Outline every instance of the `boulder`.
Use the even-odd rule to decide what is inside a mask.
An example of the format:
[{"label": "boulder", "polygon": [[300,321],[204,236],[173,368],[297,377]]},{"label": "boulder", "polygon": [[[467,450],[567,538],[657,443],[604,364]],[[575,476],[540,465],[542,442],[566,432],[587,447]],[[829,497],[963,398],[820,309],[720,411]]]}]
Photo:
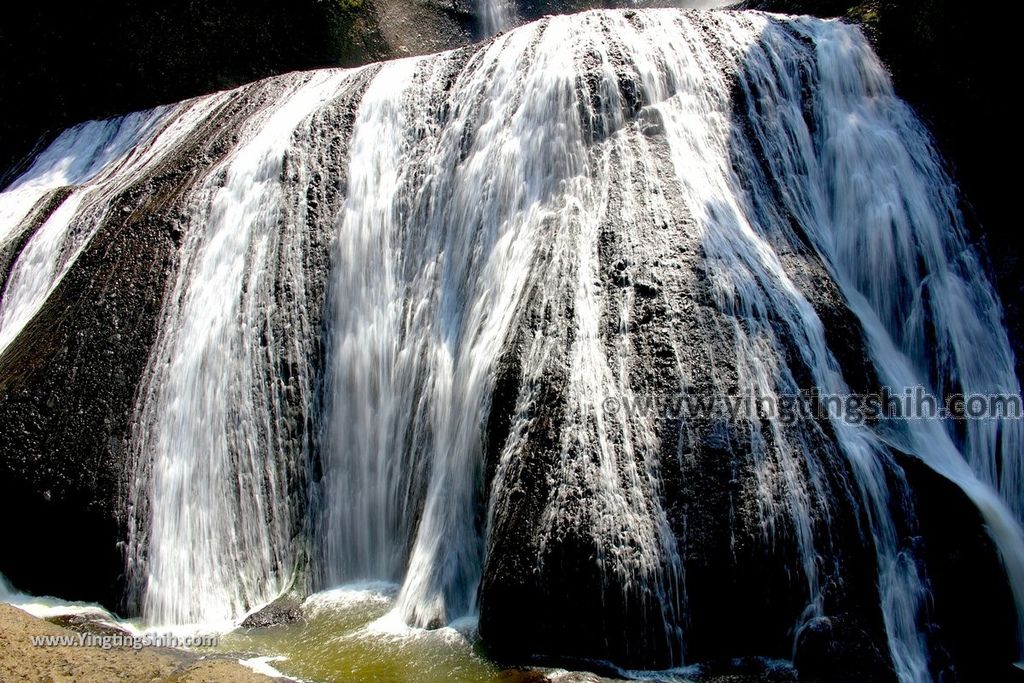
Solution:
[{"label": "boulder", "polygon": [[811,620],[800,629],[797,636],[793,661],[802,683],[859,683],[863,681],[874,681],[879,683],[897,680],[888,656],[883,654],[870,636],[843,616],[819,617]]},{"label": "boulder", "polygon": [[262,608],[248,615],[241,624],[241,628],[252,629],[265,628],[278,625],[300,622],[304,620],[301,603],[297,597],[290,593],[281,597]]}]

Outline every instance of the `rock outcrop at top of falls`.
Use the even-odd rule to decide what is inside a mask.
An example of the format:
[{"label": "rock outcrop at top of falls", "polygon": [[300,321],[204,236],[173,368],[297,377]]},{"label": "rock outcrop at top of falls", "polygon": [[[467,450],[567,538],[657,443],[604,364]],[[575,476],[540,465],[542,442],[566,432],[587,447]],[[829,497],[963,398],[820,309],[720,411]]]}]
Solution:
[{"label": "rock outcrop at top of falls", "polygon": [[172,102],[295,70],[334,66],[354,66],[392,58],[439,51],[468,43],[479,35],[471,0],[409,2],[402,0],[211,0],[184,3],[175,0],[109,0],[92,3],[74,3],[58,8],[38,3],[12,5],[0,28],[0,92],[4,92],[5,112],[0,122],[0,183],[5,184],[14,178],[6,171],[26,156],[41,135],[47,144],[60,130],[85,119],[101,118]]},{"label": "rock outcrop at top of falls", "polygon": [[1003,675],[1017,653],[1024,580],[1020,420],[861,419],[821,412],[822,398],[918,387],[938,397],[1020,393],[1000,304],[967,237],[956,190],[924,126],[899,98],[863,34],[847,24],[748,13],[653,10],[595,12],[543,19],[467,49],[354,69],[301,72],[64,132],[0,198],[0,509],[14,520],[0,569],[20,590],[98,600],[159,624],[230,623],[289,588],[312,589],[367,578],[398,581],[397,616],[425,628],[477,614],[483,641],[496,658],[650,669],[747,656],[793,658],[811,680],[974,680]]}]

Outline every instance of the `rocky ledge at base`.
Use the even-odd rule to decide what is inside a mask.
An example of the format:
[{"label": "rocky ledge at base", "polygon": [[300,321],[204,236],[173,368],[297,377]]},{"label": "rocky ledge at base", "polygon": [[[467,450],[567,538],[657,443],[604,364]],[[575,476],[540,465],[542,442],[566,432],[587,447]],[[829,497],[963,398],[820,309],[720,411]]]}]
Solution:
[{"label": "rocky ledge at base", "polygon": [[77,632],[34,617],[12,605],[0,604],[0,653],[0,681],[13,682],[25,681],[55,683],[109,683],[112,679],[156,683],[269,683],[288,679],[268,677],[250,670],[235,660],[205,657],[188,651],[162,648],[122,649],[104,649],[100,647],[54,646],[40,646],[33,643],[33,637],[46,636],[78,638]]}]

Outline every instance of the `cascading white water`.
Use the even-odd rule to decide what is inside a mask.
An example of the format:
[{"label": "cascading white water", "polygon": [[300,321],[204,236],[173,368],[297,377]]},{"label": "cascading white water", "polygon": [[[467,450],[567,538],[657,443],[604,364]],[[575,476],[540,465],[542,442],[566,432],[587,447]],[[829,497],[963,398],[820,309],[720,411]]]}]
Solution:
[{"label": "cascading white water", "polygon": [[[949,395],[1016,396],[1020,391],[999,305],[974,253],[966,246],[955,190],[927,134],[906,104],[895,97],[885,71],[861,36],[852,30],[838,31],[817,22],[802,20],[795,24],[799,34],[814,40],[818,62],[818,113],[814,132],[786,98],[798,86],[791,69],[762,62],[756,75],[762,104],[774,113],[755,120],[775,177],[787,179],[786,203],[812,238],[864,327],[879,378],[886,387],[923,387],[944,405]],[[1022,421],[1008,416],[968,420],[962,435],[955,420],[920,419],[885,421],[877,438],[923,460],[928,466],[957,484],[977,505],[1001,553],[1017,603],[1018,618],[1024,618],[1024,541],[1019,523],[1022,497]],[[781,55],[790,37],[780,32],[766,36]],[[883,581],[882,586],[900,592],[905,575],[892,586]],[[896,568],[906,558],[892,557],[885,562]],[[871,495],[884,501],[884,487]],[[907,633],[913,625],[903,623],[897,628]]]},{"label": "cascading white water", "polygon": [[483,35],[492,36],[511,27],[514,17],[515,9],[513,0],[477,0],[477,10]]},{"label": "cascading white water", "polygon": [[[536,532],[540,549],[559,546],[567,530],[593,538],[607,591],[644,589],[655,598],[675,653],[685,651],[685,542],[674,531],[664,502],[662,444],[654,418],[601,413],[605,396],[629,400],[646,391],[630,374],[637,361],[632,287],[613,294],[602,288],[604,224],[621,225],[622,255],[681,282],[682,259],[701,259],[714,311],[726,322],[716,349],[732,373],[711,379],[722,396],[733,383],[763,397],[797,393],[801,368],[823,395],[851,394],[805,277],[790,259],[804,236],[864,330],[871,363],[884,386],[925,387],[940,398],[953,393],[1012,394],[1020,391],[998,303],[964,234],[953,185],[921,124],[894,94],[885,72],[857,29],[838,23],[750,14],[659,11],[589,13],[529,24],[473,49],[353,71],[287,75],[243,94],[254,101],[227,154],[187,190],[180,263],[167,293],[160,334],[139,399],[129,570],[142,593],[143,613],[152,623],[226,623],[287,589],[298,571],[304,536],[289,471],[311,463],[313,570],[324,583],[381,578],[402,584],[394,615],[415,626],[434,626],[474,612],[495,501],[515,492],[514,466],[541,420],[530,408],[552,372],[566,378],[554,472]],[[823,613],[824,555],[815,517],[828,514],[826,457],[846,465],[876,553],[881,609],[892,659],[902,681],[928,681],[928,644],[921,619],[928,588],[898,529],[897,508],[906,494],[891,448],[918,458],[962,489],[983,514],[1024,616],[1024,484],[1020,420],[909,420],[855,425],[836,416],[827,425],[835,441],[823,454],[777,420],[748,434],[759,515],[767,538],[783,525],[791,529],[808,606],[794,630]],[[0,201],[0,236],[10,241],[40,198],[61,184],[82,184],[32,236],[11,269],[0,305],[0,351],[42,304],[92,228],[100,223],[108,198],[231,96],[224,93],[170,108],[69,130]],[[321,330],[307,328],[304,273],[310,258],[301,235],[312,212],[311,190],[337,192]],[[515,333],[522,367],[521,391],[492,481],[485,481],[486,430],[499,359]],[[357,102],[343,155],[324,155],[310,121],[343,97]],[[686,330],[666,342],[680,393],[687,391]],[[283,425],[289,400],[313,415],[299,445]],[[697,246],[673,263],[654,262],[675,237]],[[285,377],[280,358],[288,353],[305,359],[301,377]],[[691,301],[666,299],[667,320],[681,320]],[[667,226],[659,233],[640,232],[644,222]],[[322,335],[323,359],[311,350]]]},{"label": "cascading white water", "polygon": [[[796,388],[786,369],[768,359],[785,356],[771,321],[784,320],[823,394],[843,395],[851,393],[825,341],[822,324],[775,254],[773,243],[783,237],[783,227],[755,223],[744,188],[731,170],[729,123],[731,101],[724,73],[699,32],[704,26],[678,20],[678,15],[651,13],[629,22],[617,15],[581,19],[555,18],[541,31],[536,27],[525,28],[488,47],[478,69],[490,71],[496,63],[493,79],[503,87],[493,95],[491,108],[477,125],[480,149],[487,150],[502,137],[488,128],[505,103],[514,102],[520,107],[519,117],[527,117],[535,108],[542,113],[523,130],[534,141],[548,138],[544,131],[553,124],[562,130],[557,144],[531,145],[530,159],[542,158],[551,170],[542,182],[559,190],[539,207],[556,206],[554,221],[578,211],[579,226],[527,232],[518,239],[533,235],[535,252],[550,248],[577,264],[559,276],[556,264],[533,277],[550,278],[550,283],[540,291],[554,291],[575,286],[580,287],[576,300],[576,324],[579,328],[569,397],[580,404],[568,408],[581,422],[568,432],[578,439],[590,439],[584,416],[588,409],[609,393],[626,394],[630,388],[621,384],[622,375],[601,367],[606,355],[595,343],[598,312],[607,304],[588,285],[594,276],[586,257],[596,238],[592,231],[606,194],[599,186],[604,175],[585,165],[586,142],[573,117],[563,121],[565,109],[576,110],[574,84],[559,79],[585,49],[602,53],[601,61],[608,66],[615,60],[608,47],[623,50],[638,69],[645,97],[659,113],[665,129],[686,207],[697,217],[708,259],[716,265],[715,284],[719,307],[737,319],[735,355],[741,365],[741,384],[757,387],[761,396]],[[345,284],[345,311],[336,311],[341,320],[357,311],[366,318],[347,323],[340,345],[360,355],[334,355],[345,378],[343,392],[336,384],[329,393],[336,397],[346,397],[344,412],[333,416],[336,422],[346,425],[343,431],[358,430],[362,440],[352,441],[352,437],[328,438],[325,442],[339,445],[346,465],[332,468],[343,481],[332,498],[336,501],[360,500],[360,517],[352,516],[353,508],[343,502],[331,509],[343,519],[339,526],[349,532],[327,536],[339,542],[334,556],[346,570],[339,577],[355,578],[375,566],[396,577],[406,567],[403,590],[405,617],[425,624],[452,607],[450,592],[448,603],[438,603],[436,595],[444,594],[435,577],[449,565],[452,577],[464,582],[473,559],[437,554],[436,548],[455,539],[459,548],[474,548],[471,501],[467,495],[475,477],[462,477],[459,487],[446,486],[438,493],[427,487],[424,517],[415,531],[412,560],[404,561],[410,530],[408,505],[416,499],[407,495],[408,479],[431,473],[440,465],[446,470],[466,455],[465,451],[452,454],[431,439],[439,425],[421,417],[422,401],[441,399],[445,406],[462,405],[447,394],[431,394],[432,383],[449,374],[466,377],[446,363],[423,369],[432,357],[428,333],[415,332],[431,303],[427,293],[447,280],[443,275],[429,271],[436,284],[413,275],[434,266],[433,260],[410,268],[409,256],[424,257],[422,237],[411,244],[403,233],[420,215],[416,202],[447,195],[421,190],[418,198],[410,191],[380,213],[360,209],[358,219],[370,221],[374,231],[384,231],[385,251],[375,254],[373,261],[397,247],[391,240],[398,236],[407,246],[397,249],[392,265],[381,263],[372,271],[386,282],[378,293],[406,291],[404,298],[385,293],[374,303],[352,295],[369,289],[364,275],[345,275],[358,281]],[[865,187],[874,187],[876,182],[892,187],[884,177],[871,181],[872,176],[889,170],[844,131],[834,133],[823,125],[815,141],[802,118],[797,98],[801,88],[785,79],[798,71],[778,66],[769,50],[770,46],[793,60],[807,60],[795,37],[763,17],[731,18],[718,22],[716,38],[735,60],[731,67],[741,72],[741,81],[763,79],[769,72],[777,88],[768,93],[756,93],[762,105],[774,105],[791,119],[780,118],[793,126],[798,120],[803,129],[763,132],[765,146],[797,140],[807,143],[805,147],[786,151],[777,157],[795,168],[778,169],[775,177],[788,188],[791,177],[795,182],[792,190],[830,196],[820,202],[821,215],[796,214],[806,220],[805,229],[814,235],[826,230],[842,230],[847,239],[857,240],[857,230],[873,230],[871,223],[850,224],[851,208],[828,210],[824,208],[852,201],[843,192],[841,177],[866,178]],[[922,165],[915,175],[907,168],[915,186],[896,186],[904,201],[918,207],[930,201],[925,190],[932,186],[947,194],[946,224],[935,218],[924,225],[942,233],[947,244],[955,245],[947,251],[932,255],[930,262],[937,270],[964,250],[954,206],[950,207],[951,184],[941,173],[941,165],[926,144],[926,134],[891,93],[880,66],[856,30],[829,23],[804,21],[791,27],[813,41],[821,53],[816,64],[823,86],[819,93],[821,116],[831,119],[852,101],[865,108],[862,127],[882,133],[894,154]],[[901,547],[889,505],[893,496],[886,481],[886,441],[867,428],[835,419],[833,425],[841,451],[849,461],[872,526],[871,531],[877,549],[884,613],[893,657],[903,680],[925,680],[928,676],[926,647],[918,623],[925,593],[918,570],[907,550]],[[638,479],[621,481],[618,468],[630,460],[617,449],[643,448],[643,435],[629,435],[614,445],[599,420],[591,447],[604,454],[590,472],[573,463],[563,474],[567,482],[578,476],[582,484],[607,489],[607,493],[595,493],[587,502],[598,512],[607,504],[607,518],[624,527],[651,555],[646,581],[658,576],[666,559],[674,552],[663,531],[658,532],[658,514],[637,502],[655,500],[657,486]],[[806,483],[799,468],[814,460],[792,447],[778,430],[775,439],[784,446],[776,454],[782,471],[765,469],[764,477],[782,477],[784,500],[773,502],[771,491],[777,482],[764,483],[766,517],[789,513],[796,529],[811,597],[807,618],[816,614],[816,559],[821,549],[815,547],[811,527],[811,497],[822,494],[814,474]],[[397,147],[367,163],[363,157],[353,155],[351,173],[373,168],[377,187],[400,188],[403,171],[416,178],[411,168],[423,152],[401,139],[410,121],[430,121],[430,112],[404,112],[392,97],[382,102],[368,96],[365,106],[366,130],[357,126],[355,138],[359,142],[361,134],[394,141]],[[956,328],[1001,330],[997,306],[992,302],[982,309],[983,319],[967,307],[940,320],[952,337],[960,333]],[[998,513],[985,512],[988,520],[997,522],[993,532],[1017,584],[1015,564],[1022,555],[1018,528]],[[996,382],[976,382],[971,389],[1007,392],[1016,386],[1002,331],[986,343],[1003,362]],[[471,187],[495,189],[505,197],[503,207],[516,206],[510,199],[526,180],[508,172],[503,176],[484,176]],[[510,64],[527,62],[523,90],[508,88],[502,80]],[[973,490],[974,484],[961,476],[954,478],[985,509],[1000,506],[990,487],[982,497]],[[391,402],[353,408],[350,396],[373,396],[377,402],[380,387],[387,387]],[[977,268],[964,274],[986,301],[994,300]],[[825,262],[835,272],[849,265],[825,245],[817,245]],[[365,258],[365,250],[346,247],[343,273],[348,273]],[[349,222],[342,222],[342,242],[357,236],[362,243],[370,238],[365,228],[350,234]],[[360,420],[351,410],[363,410],[386,423],[386,429],[373,429],[373,421]],[[491,286],[495,290],[510,286],[509,306],[516,300],[515,289],[526,283],[504,281]],[[899,269],[871,267],[872,276],[904,277]],[[398,90],[408,99],[413,68],[408,64],[402,67],[406,85]],[[443,500],[449,515],[439,524],[431,506]],[[911,434],[936,428],[935,423],[905,423]],[[898,281],[890,283],[890,293],[914,292],[914,288]],[[339,560],[353,547],[367,552],[366,556],[357,553],[355,563]],[[936,456],[920,447],[907,450],[931,463]],[[846,279],[839,280],[852,300],[860,291]],[[462,219],[454,225],[473,229],[466,235],[476,236],[475,221]],[[828,54],[833,42],[847,47],[848,55]],[[483,417],[478,406],[467,413],[476,417],[476,430],[482,429]],[[527,351],[527,358],[544,356],[542,336],[534,352]],[[428,462],[414,452],[424,443],[429,444]],[[612,528],[602,529],[598,521],[593,533],[610,535],[620,532]],[[463,310],[472,310],[477,303],[471,297],[462,299]],[[963,451],[969,460],[979,457],[969,442]],[[430,549],[425,562],[416,554],[425,542]],[[472,92],[477,83],[471,80],[456,93]],[[417,90],[425,86],[415,82],[417,101],[431,101]],[[413,383],[399,385],[404,390],[394,393],[394,378]],[[907,279],[913,284],[927,278],[926,272]],[[628,575],[639,570],[635,566],[614,570]],[[499,213],[491,221],[501,229],[505,221]],[[898,387],[897,377],[885,372],[884,379]],[[929,350],[918,347],[916,356],[926,360]],[[607,103],[608,113],[620,110],[618,102]],[[470,153],[464,165],[471,170],[476,156]],[[549,513],[556,516],[566,512],[553,504]],[[1007,439],[1019,425],[1006,423]],[[360,331],[373,334],[372,343],[361,339]],[[451,125],[464,137],[458,116]],[[599,29],[615,36],[605,40],[597,35]],[[814,169],[816,173],[797,173],[795,167]],[[435,225],[433,231],[440,234],[449,223]],[[888,99],[872,106],[873,99],[880,94]],[[518,279],[522,264],[509,268]],[[528,46],[532,54],[528,59],[519,52]],[[503,132],[519,132],[515,126],[505,125]],[[643,145],[638,136],[626,146]],[[524,415],[522,429],[528,429],[529,415]],[[1020,466],[1011,459],[1003,467],[1012,468]],[[483,356],[483,365],[493,363],[493,357]],[[518,224],[529,226],[528,218],[518,218]],[[455,604],[464,609],[466,603],[461,596]],[[907,257],[904,261],[913,267],[917,259]],[[354,376],[369,370],[375,377]],[[380,442],[380,434],[389,434],[388,442]],[[490,168],[516,168],[508,163]],[[472,288],[462,288],[463,295],[472,294]],[[863,70],[872,81],[858,77]],[[472,456],[466,461],[469,468],[474,467]],[[378,76],[383,84],[389,71]],[[406,285],[401,285],[399,273],[404,274]],[[669,567],[677,565],[678,560],[668,560]],[[875,345],[876,356],[885,352]],[[866,200],[854,198],[857,207]],[[365,534],[376,528],[373,538]],[[566,448],[579,448],[579,441]],[[456,102],[453,111],[462,112]],[[799,184],[806,179],[809,188]]]},{"label": "cascading white water", "polygon": [[294,569],[285,465],[276,455],[275,432],[283,411],[276,389],[275,347],[270,320],[273,313],[275,260],[289,232],[283,228],[285,191],[281,181],[285,156],[299,123],[334,94],[346,76],[337,72],[322,72],[288,80],[278,97],[246,119],[236,148],[195,192],[187,217],[185,259],[168,300],[166,334],[155,349],[149,393],[145,394],[137,437],[140,467],[136,495],[147,500],[148,514],[133,551],[145,570],[143,613],[150,622],[161,624],[229,623],[237,615],[276,596],[289,584]]},{"label": "cascading white water", "polygon": [[29,226],[24,226],[34,207],[50,193],[63,187],[71,187],[71,192],[34,232],[19,253],[6,278],[0,298],[0,351],[6,348],[38,310],[76,259],[106,215],[111,199],[144,168],[155,163],[209,113],[213,99],[203,99],[110,120],[88,122],[70,129],[59,136],[3,194],[0,200],[0,245],[11,248]]},{"label": "cascading white water", "polygon": [[[688,206],[696,213],[708,259],[717,265],[714,283],[719,307],[736,315],[737,356],[749,374],[740,382],[758,388],[758,395],[772,396],[772,387],[796,388],[786,369],[764,360],[784,356],[781,340],[773,329],[773,320],[780,320],[788,327],[821,392],[830,395],[851,394],[825,341],[824,330],[816,312],[792,280],[773,245],[786,228],[757,220],[749,197],[731,168],[730,139],[722,137],[715,124],[728,116],[726,101],[709,101],[688,108],[660,105],[673,153],[673,160]],[[915,565],[899,546],[889,502],[891,497],[884,467],[884,450],[867,430],[838,419],[832,422],[840,448],[850,464],[870,519],[879,562],[879,582],[891,652],[902,681],[920,681],[928,678],[927,653],[917,620],[924,592]],[[720,34],[723,46],[742,61],[740,82],[747,87],[762,74],[758,70],[773,68],[772,55],[765,47],[786,41],[785,35],[768,27],[758,33],[758,44],[751,45],[749,32],[735,25]],[[807,617],[817,615],[814,556],[819,552],[813,545],[808,508],[802,507],[793,510],[812,600]],[[799,464],[814,462],[809,453],[788,453],[784,446],[782,464],[787,483],[784,489],[790,501],[803,501]],[[670,88],[671,78],[661,70],[648,76],[658,89]],[[869,166],[861,168],[857,158],[849,158],[852,177],[875,170]],[[702,90],[712,93],[725,93],[725,83]],[[681,63],[683,73],[691,73],[695,60]],[[837,29],[831,25],[822,40],[833,39]],[[819,179],[824,183],[843,181],[823,174]],[[826,72],[836,63],[821,62],[819,68]],[[672,97],[664,89],[654,102]],[[813,161],[818,155],[813,148],[804,150]],[[839,39],[859,39],[853,30]],[[780,107],[794,107],[793,100],[784,100]],[[799,54],[795,43],[788,54]],[[699,166],[692,163],[694,157],[703,160]],[[877,125],[889,127],[890,123],[878,120]],[[789,84],[777,81],[780,91]],[[656,44],[670,44],[670,37]],[[791,88],[789,96],[801,91]]]},{"label": "cascading white water", "polygon": [[158,109],[151,112],[135,114],[119,119],[83,123],[64,132],[42,153],[34,160],[30,168],[4,191],[3,213],[0,217],[3,228],[2,239],[6,241],[39,198],[47,191],[65,185],[82,184],[94,178],[110,165],[118,161],[139,143],[144,133],[163,117],[165,111]]},{"label": "cascading white water", "polygon": [[521,56],[535,38],[528,31],[502,38],[461,73],[447,106],[447,126],[437,127],[443,101],[437,97],[451,66],[444,60],[399,63],[384,68],[367,91],[353,135],[349,176],[349,198],[339,227],[333,322],[330,326],[327,429],[323,441],[326,476],[325,501],[328,574],[336,580],[367,578],[374,569],[389,578],[404,578],[397,609],[404,618],[420,625],[442,623],[472,611],[482,556],[477,505],[481,487],[483,434],[494,363],[524,289],[538,229],[556,217],[548,203],[558,180],[575,174],[571,152],[573,111],[551,104],[571,98],[572,80],[544,78],[538,68],[518,89],[516,82],[523,76]]}]

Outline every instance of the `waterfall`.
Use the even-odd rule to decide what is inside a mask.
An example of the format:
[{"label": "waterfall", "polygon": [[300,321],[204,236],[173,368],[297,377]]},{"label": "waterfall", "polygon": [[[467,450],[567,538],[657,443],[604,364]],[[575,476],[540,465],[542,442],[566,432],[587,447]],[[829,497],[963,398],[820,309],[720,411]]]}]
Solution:
[{"label": "waterfall", "polygon": [[[1020,393],[1000,307],[973,251],[967,249],[956,194],[928,135],[906,104],[895,98],[886,73],[864,40],[853,31],[835,32],[818,22],[800,21],[800,33],[815,40],[821,106],[812,131],[800,113],[783,99],[785,91],[799,87],[790,68],[765,69],[756,85],[770,90],[749,93],[776,114],[753,119],[775,177],[795,180],[781,196],[807,230],[865,330],[880,381],[888,387],[926,387],[933,396],[946,397],[952,394],[1006,396]],[[977,505],[1000,552],[1013,589],[1019,615],[1024,615],[1024,545],[1019,523],[1021,511],[1021,420],[989,418],[967,422],[964,430],[950,420],[887,421],[876,439],[922,459],[928,466],[957,484]],[[907,579],[883,574],[882,588],[897,602]],[[908,634],[903,643],[892,643],[903,658],[913,623],[890,624],[890,638],[898,630]],[[897,566],[906,558],[890,557],[882,565]],[[918,661],[919,679],[926,675]]]},{"label": "waterfall", "polygon": [[286,410],[279,392],[278,339],[274,337],[275,275],[279,253],[289,247],[288,217],[283,215],[285,154],[299,123],[334,94],[345,75],[325,71],[307,78],[291,79],[273,101],[247,118],[235,149],[195,192],[185,230],[184,258],[165,310],[167,332],[154,351],[149,392],[144,396],[137,438],[141,467],[136,495],[146,499],[149,512],[139,538],[145,538],[146,548],[134,548],[145,565],[144,614],[152,623],[218,623],[271,599],[288,585],[293,568],[286,464],[277,441]]},{"label": "waterfall", "polygon": [[[678,665],[700,649],[701,584],[746,552],[777,559],[795,603],[783,640],[869,595],[900,681],[931,681],[928,570],[913,543],[915,492],[899,461],[913,457],[956,486],[977,507],[1006,570],[1019,615],[1024,616],[1022,422],[1013,418],[852,420],[836,415],[793,422],[765,415],[674,415],[622,409],[655,398],[836,396],[879,387],[922,388],[937,398],[1020,394],[1000,304],[968,239],[955,188],[923,124],[895,94],[885,70],[857,28],[837,22],[739,12],[639,9],[550,17],[461,50],[356,69],[291,74],[145,113],[78,126],[63,134],[0,199],[0,278],[0,355],[34,316],[130,180],[159,164],[173,164],[185,141],[213,137],[199,174],[176,195],[178,253],[161,306],[160,328],[138,396],[130,447],[127,563],[134,594],[147,622],[163,624],[226,624],[293,587],[317,588],[366,579],[400,584],[393,617],[417,628],[532,609],[586,599],[581,615],[613,615],[561,655],[584,658],[618,638],[611,660]],[[486,2],[480,12],[488,34],[506,28],[511,17],[501,2]],[[867,580],[845,574],[852,556],[871,567]],[[724,566],[700,567],[694,548],[708,548]]]},{"label": "waterfall", "polygon": [[[174,144],[171,140],[206,114],[204,103],[180,105],[173,110],[162,108],[107,121],[88,122],[72,128],[60,135],[5,192],[0,215],[0,245],[19,255],[0,279],[4,293],[0,299],[0,352],[10,343],[39,309],[101,222],[113,196],[143,167],[157,162],[160,155]],[[55,194],[58,203],[50,207],[51,212],[40,211]],[[6,271],[8,257],[0,260]],[[163,128],[166,121],[172,121],[169,130]]]},{"label": "waterfall", "polygon": [[511,27],[514,20],[515,10],[515,4],[510,0],[478,0],[477,13],[480,23],[481,31],[484,36],[492,36]]}]

